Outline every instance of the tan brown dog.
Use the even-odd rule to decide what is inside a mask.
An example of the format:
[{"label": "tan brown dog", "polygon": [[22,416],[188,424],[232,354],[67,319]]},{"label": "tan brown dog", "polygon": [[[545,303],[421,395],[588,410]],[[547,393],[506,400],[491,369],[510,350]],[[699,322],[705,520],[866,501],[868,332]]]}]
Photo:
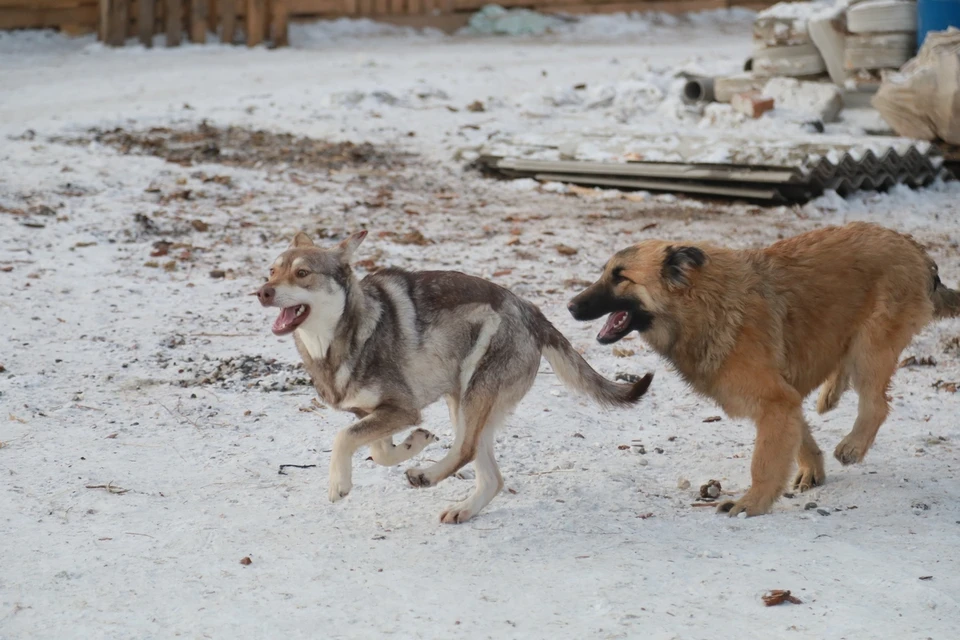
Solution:
[{"label": "tan brown dog", "polygon": [[602,343],[614,343],[635,329],[655,351],[669,360],[696,391],[715,400],[729,416],[751,418],[758,428],[751,468],[752,486],[739,501],[720,504],[720,511],[751,516],[768,512],[787,486],[793,458],[800,464],[794,486],[803,491],[825,480],[823,457],[802,414],[801,401],[822,383],[818,406],[820,414],[834,408],[850,384],[859,395],[859,414],[851,431],[833,453],[843,465],[861,462],[888,413],[887,389],[902,351],[916,334],[935,318],[960,316],[960,294],[940,283],[937,265],[912,238],[872,224],[855,223],[840,227],[828,227],[783,240],[764,249],[737,251],[707,244],[683,245],[655,240],[644,241],[611,257],[600,279],[568,303],[570,312],[577,320],[591,320],[611,314],[597,338]]}]

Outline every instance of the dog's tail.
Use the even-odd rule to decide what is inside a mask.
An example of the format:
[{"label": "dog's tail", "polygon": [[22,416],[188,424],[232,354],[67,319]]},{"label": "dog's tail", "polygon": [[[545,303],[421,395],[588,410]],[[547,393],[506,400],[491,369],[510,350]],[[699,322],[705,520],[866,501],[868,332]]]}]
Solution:
[{"label": "dog's tail", "polygon": [[608,380],[592,368],[557,329],[548,323],[548,332],[542,352],[558,377],[565,386],[586,394],[603,406],[627,406],[636,403],[647,391],[653,379],[653,373],[648,373],[634,383],[620,384]]},{"label": "dog's tail", "polygon": [[934,306],[934,319],[950,318],[960,316],[960,292],[945,286],[940,280],[939,275],[934,275],[934,288],[931,296]]}]

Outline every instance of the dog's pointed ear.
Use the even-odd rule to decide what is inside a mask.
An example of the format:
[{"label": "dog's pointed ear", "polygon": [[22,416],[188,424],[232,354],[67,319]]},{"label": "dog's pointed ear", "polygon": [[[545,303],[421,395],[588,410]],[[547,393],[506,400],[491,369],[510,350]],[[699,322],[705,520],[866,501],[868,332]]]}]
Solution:
[{"label": "dog's pointed ear", "polygon": [[344,262],[349,262],[353,254],[363,241],[368,234],[368,230],[362,230],[352,234],[338,245],[338,249],[342,254]]},{"label": "dog's pointed ear", "polygon": [[692,271],[701,267],[707,262],[707,257],[702,249],[691,246],[683,246],[679,247],[669,246],[666,249],[662,267],[662,276],[669,285],[677,287],[686,287],[690,285],[689,275]]},{"label": "dog's pointed ear", "polygon": [[306,233],[300,230],[295,236],[292,241],[290,247],[291,249],[296,248],[300,248],[313,247],[316,245],[314,243]]}]

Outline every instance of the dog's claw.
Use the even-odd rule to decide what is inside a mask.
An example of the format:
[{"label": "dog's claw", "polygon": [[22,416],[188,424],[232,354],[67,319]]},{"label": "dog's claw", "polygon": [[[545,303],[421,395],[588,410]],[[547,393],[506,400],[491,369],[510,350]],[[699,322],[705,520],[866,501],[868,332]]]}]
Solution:
[{"label": "dog's claw", "polygon": [[467,510],[455,509],[445,511],[440,514],[440,519],[443,524],[459,524],[464,523],[473,517],[474,514]]}]

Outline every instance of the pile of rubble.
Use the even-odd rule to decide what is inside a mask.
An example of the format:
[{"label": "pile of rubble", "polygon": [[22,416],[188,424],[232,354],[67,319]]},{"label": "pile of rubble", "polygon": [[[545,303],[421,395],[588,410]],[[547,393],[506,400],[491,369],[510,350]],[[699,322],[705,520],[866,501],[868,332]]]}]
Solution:
[{"label": "pile of rubble", "polygon": [[[754,51],[744,73],[713,79],[713,100],[730,103],[735,109],[755,118],[774,108],[796,101],[801,93],[818,118],[825,123],[836,121],[843,106],[867,106],[870,98],[878,89],[885,71],[897,69],[911,58],[915,49],[917,22],[914,0],[841,0],[837,2],[798,2],[780,3],[757,14],[753,28]],[[691,79],[690,98],[698,99],[704,79]],[[769,84],[771,79],[792,78],[793,82]]]},{"label": "pile of rubble", "polygon": [[915,59],[918,23],[916,2],[912,0],[840,0],[832,2],[784,2],[757,14],[753,28],[754,52],[743,73],[718,78],[690,78],[684,90],[684,100],[689,103],[721,102],[754,119],[773,109],[801,112],[821,132],[824,124],[839,120],[842,109],[875,106],[886,125],[870,133],[884,133],[960,144],[960,114],[953,107],[960,99],[960,31],[933,32]]}]

